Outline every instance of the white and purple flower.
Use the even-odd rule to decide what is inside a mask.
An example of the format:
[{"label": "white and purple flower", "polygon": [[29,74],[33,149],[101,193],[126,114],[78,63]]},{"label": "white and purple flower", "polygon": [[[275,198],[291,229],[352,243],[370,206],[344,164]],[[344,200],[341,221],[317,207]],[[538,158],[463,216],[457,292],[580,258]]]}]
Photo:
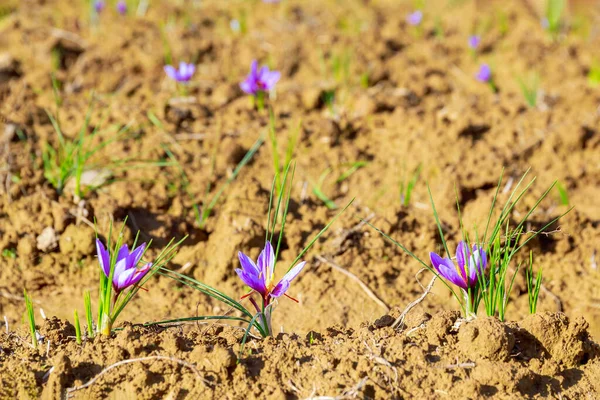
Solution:
[{"label": "white and purple flower", "polygon": [[253,60],[251,64],[251,69],[245,80],[240,83],[240,88],[246,93],[255,96],[262,92],[267,92],[273,89],[281,76],[280,71],[270,71],[268,67],[264,66],[259,69],[257,60]]},{"label": "white and purple flower", "polygon": [[188,64],[182,61],[179,65],[178,69],[170,65],[164,66],[164,70],[168,77],[174,80],[179,83],[185,83],[189,82],[193,75],[195,71],[195,64]]},{"label": "white and purple flower", "polygon": [[449,258],[443,258],[434,252],[430,252],[430,259],[433,266],[440,276],[457,286],[465,290],[470,288],[474,288],[478,281],[478,276],[482,275],[487,267],[487,258],[485,250],[473,244],[472,252],[464,241],[460,241],[456,250],[456,257],[457,265]]},{"label": "white and purple flower", "polygon": [[[113,275],[113,287],[116,293],[119,293],[125,289],[138,283],[151,269],[153,263],[148,263],[138,270],[137,266],[145,250],[146,244],[144,243],[130,252],[127,244],[122,245],[117,254]],[[111,259],[109,251],[104,246],[100,240],[96,238],[96,245],[98,258],[100,266],[106,277],[110,277],[111,267],[110,259]]]},{"label": "white and purple flower", "polygon": [[265,306],[269,304],[271,299],[280,297],[284,295],[289,298],[296,300],[285,294],[290,286],[291,282],[302,270],[307,262],[300,262],[288,271],[278,283],[275,283],[274,278],[275,255],[271,243],[267,241],[265,247],[260,254],[256,263],[243,253],[239,251],[238,255],[242,269],[235,269],[235,271],[243,282],[255,292],[259,293],[262,297]]},{"label": "white and purple flower", "polygon": [[492,75],[492,71],[489,65],[484,63],[482,64],[481,64],[479,69],[475,76],[477,80],[484,83],[488,83],[491,81]]}]

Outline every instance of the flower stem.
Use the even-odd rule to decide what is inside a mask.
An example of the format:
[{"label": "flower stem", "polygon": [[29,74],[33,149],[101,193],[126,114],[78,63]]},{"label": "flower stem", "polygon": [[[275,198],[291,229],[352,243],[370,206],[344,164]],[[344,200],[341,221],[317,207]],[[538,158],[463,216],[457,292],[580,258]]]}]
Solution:
[{"label": "flower stem", "polygon": [[108,314],[104,314],[102,320],[100,332],[100,334],[106,336],[110,336],[112,329],[112,321],[109,315]]},{"label": "flower stem", "polygon": [[476,311],[474,308],[474,295],[472,292],[471,294],[469,290],[463,290],[464,297],[465,301],[465,316],[467,319],[476,317]]}]

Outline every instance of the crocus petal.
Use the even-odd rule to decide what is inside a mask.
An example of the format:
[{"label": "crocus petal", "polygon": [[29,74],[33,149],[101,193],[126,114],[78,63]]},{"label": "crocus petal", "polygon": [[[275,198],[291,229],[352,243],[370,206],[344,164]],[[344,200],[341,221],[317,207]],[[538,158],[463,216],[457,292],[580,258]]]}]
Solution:
[{"label": "crocus petal", "polygon": [[469,265],[469,281],[471,286],[475,285],[479,278],[479,275],[483,274],[487,266],[487,259],[485,251],[483,249],[479,249],[475,244],[473,247],[473,253],[470,258]]},{"label": "crocus petal", "polygon": [[261,67],[256,76],[257,80],[262,81],[264,82],[267,77],[269,73],[269,68],[266,66],[262,66],[264,67]]},{"label": "crocus petal", "polygon": [[189,64],[188,67],[188,79],[190,79],[194,73],[196,68],[194,64]]},{"label": "crocus petal", "polygon": [[462,278],[458,272],[453,262],[448,258],[442,258],[437,254],[431,251],[430,255],[430,259],[433,266],[440,275],[447,280],[456,285],[463,288],[467,287],[466,283],[466,279]]},{"label": "crocus petal", "polygon": [[129,249],[127,244],[123,244],[125,245],[122,245],[117,254],[117,261],[118,261],[126,259],[129,255]]},{"label": "crocus petal", "polygon": [[140,260],[144,252],[147,243],[143,243],[143,244],[134,249],[127,258],[127,269],[134,267],[136,267]]},{"label": "crocus petal", "polygon": [[118,261],[115,265],[115,267],[113,277],[113,282],[117,282],[118,281],[120,276],[124,274],[126,271],[131,270],[131,268],[127,268],[127,258]]},{"label": "crocus petal", "polygon": [[283,295],[288,290],[290,286],[290,282],[288,280],[282,279],[272,290],[270,293],[270,296],[273,297],[277,298]]},{"label": "crocus petal", "polygon": [[110,264],[109,253],[99,239],[96,239],[96,245],[98,258],[100,266],[107,277],[111,276],[110,275]]},{"label": "crocus petal", "polygon": [[279,80],[281,75],[279,71],[273,71],[268,74],[263,80],[264,84],[266,90],[271,90]]},{"label": "crocus petal", "polygon": [[250,76],[255,77],[257,76],[258,62],[257,60],[253,60],[251,64],[251,69]]},{"label": "crocus petal", "polygon": [[174,67],[170,65],[166,65],[165,67],[164,65],[164,70],[168,77],[174,80],[177,80],[177,72]]},{"label": "crocus petal", "polygon": [[150,270],[152,266],[152,263],[148,263],[141,268],[140,269],[136,269],[127,286],[131,286],[137,284]]},{"label": "crocus petal", "polygon": [[466,279],[462,277],[456,269],[454,265],[441,264],[438,271],[441,276],[450,282],[459,287],[466,289],[469,285],[466,280]]},{"label": "crocus petal", "polygon": [[250,80],[246,80],[242,82],[241,81],[240,86],[241,90],[246,93],[251,95],[255,94],[255,91],[253,90],[253,86],[251,82],[248,81]]},{"label": "crocus petal", "polygon": [[124,289],[130,285],[130,282],[136,271],[135,269],[129,269],[120,274],[119,276],[115,275],[115,277],[113,281],[114,282],[114,286],[116,290],[120,291]]},{"label": "crocus petal", "polygon": [[290,282],[295,279],[295,278],[302,270],[305,266],[307,262],[300,262],[286,273],[282,279],[282,281],[284,280]]},{"label": "crocus petal", "polygon": [[241,269],[236,269],[235,271],[243,282],[249,287],[264,296],[266,293],[266,288],[263,280],[256,275],[247,272]]},{"label": "crocus petal", "polygon": [[270,242],[266,241],[265,247],[261,252],[257,261],[257,266],[263,275],[264,281],[268,282],[273,275],[274,271],[275,257],[273,248]]},{"label": "crocus petal", "polygon": [[238,257],[241,265],[244,272],[257,276],[259,276],[261,271],[260,270],[256,264],[247,256],[243,253],[242,252],[238,252]]},{"label": "crocus petal", "polygon": [[463,276],[463,279],[466,280],[467,275],[466,270],[467,260],[469,260],[471,255],[468,247],[464,241],[460,241],[457,246],[456,253],[456,257],[458,266]]}]

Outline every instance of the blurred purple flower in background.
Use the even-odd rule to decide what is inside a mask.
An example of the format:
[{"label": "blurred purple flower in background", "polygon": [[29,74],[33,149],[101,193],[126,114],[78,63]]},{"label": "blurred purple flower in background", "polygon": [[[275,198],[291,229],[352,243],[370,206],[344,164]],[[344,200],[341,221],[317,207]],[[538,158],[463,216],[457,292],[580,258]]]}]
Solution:
[{"label": "blurred purple flower in background", "polygon": [[468,45],[471,49],[475,50],[479,47],[481,40],[480,36],[476,35],[470,35],[468,39]]},{"label": "blurred purple flower in background", "polygon": [[96,0],[94,4],[94,8],[97,14],[101,13],[104,9],[106,4],[105,3],[103,0]]},{"label": "blurred purple flower in background", "polygon": [[251,71],[244,81],[240,83],[240,87],[245,93],[256,96],[260,92],[267,92],[273,89],[275,85],[279,80],[281,76],[280,72],[276,71],[270,71],[268,67],[264,66],[258,69],[258,62],[254,59],[251,64]]},{"label": "blurred purple flower in background", "polygon": [[172,66],[168,65],[164,66],[165,73],[172,79],[180,83],[185,83],[189,82],[195,71],[195,65],[186,63],[182,61],[179,65],[179,70]]},{"label": "blurred purple flower in background", "polygon": [[423,14],[421,10],[417,10],[407,15],[406,19],[407,23],[413,26],[417,26],[422,22]]},{"label": "blurred purple flower in background", "polygon": [[478,81],[482,82],[487,83],[491,81],[492,73],[491,69],[489,65],[484,63],[485,64],[481,64],[479,70],[475,76]]},{"label": "blurred purple flower in background", "polygon": [[124,0],[120,0],[117,4],[116,7],[119,14],[124,15],[127,13],[127,4]]}]

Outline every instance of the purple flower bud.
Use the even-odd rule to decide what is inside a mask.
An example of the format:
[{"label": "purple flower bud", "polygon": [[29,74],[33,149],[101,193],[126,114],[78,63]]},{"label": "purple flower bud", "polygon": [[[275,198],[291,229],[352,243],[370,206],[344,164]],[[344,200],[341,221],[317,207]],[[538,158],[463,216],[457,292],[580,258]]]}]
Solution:
[{"label": "purple flower bud", "polygon": [[104,9],[106,4],[105,5],[105,1],[101,0],[96,0],[94,4],[94,8],[97,14],[101,13]]},{"label": "purple flower bud", "polygon": [[479,70],[475,76],[477,80],[481,81],[479,82],[487,83],[491,81],[492,73],[491,69],[488,64],[483,63],[485,64],[481,64]]},{"label": "purple flower bud", "polygon": [[123,0],[121,0],[117,3],[116,7],[119,14],[124,15],[127,13],[127,3]]},{"label": "purple flower bud", "polygon": [[[112,285],[117,294],[127,288],[136,284],[151,270],[152,263],[145,264],[142,268],[138,269],[137,266],[144,252],[146,244],[144,243],[132,251],[129,251],[127,244],[123,245],[119,250],[116,259],[114,268]],[[99,239],[96,239],[97,254],[100,266],[106,277],[109,278],[111,269],[110,259],[111,259],[109,251],[104,246]]]},{"label": "purple flower bud", "polygon": [[475,50],[479,47],[481,40],[480,36],[476,35],[470,35],[468,39],[468,44],[471,49]]},{"label": "purple flower bud", "polygon": [[271,243],[267,241],[265,247],[260,254],[256,263],[240,251],[238,255],[242,269],[235,269],[235,271],[243,282],[253,290],[261,295],[266,305],[270,302],[272,298],[277,298],[283,295],[287,296],[286,292],[289,288],[292,280],[301,272],[306,263],[300,262],[288,271],[278,283],[274,284],[274,274],[275,256]]},{"label": "purple flower bud", "polygon": [[407,23],[413,26],[417,26],[422,22],[423,14],[421,10],[417,10],[407,15],[406,19]]},{"label": "purple flower bud", "polygon": [[266,92],[272,90],[277,82],[279,81],[281,74],[277,71],[270,71],[268,67],[264,66],[258,69],[258,63],[255,59],[251,64],[251,71],[244,81],[240,83],[240,87],[245,93],[256,96],[260,92]]},{"label": "purple flower bud", "polygon": [[164,70],[168,77],[180,83],[185,83],[189,82],[193,75],[195,71],[195,65],[186,63],[181,61],[178,69],[170,65],[164,66]]}]

